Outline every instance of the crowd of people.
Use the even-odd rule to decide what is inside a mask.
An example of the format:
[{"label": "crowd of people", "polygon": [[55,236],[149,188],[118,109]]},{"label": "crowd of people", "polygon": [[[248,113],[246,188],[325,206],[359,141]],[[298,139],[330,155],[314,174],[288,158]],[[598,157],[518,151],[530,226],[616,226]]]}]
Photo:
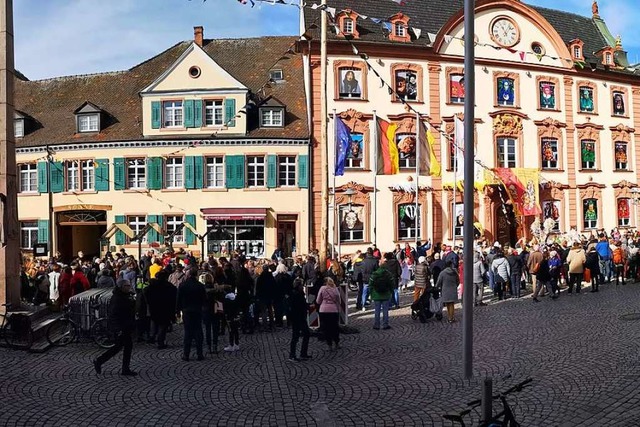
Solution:
[{"label": "crowd of people", "polygon": [[[228,334],[228,344],[221,349],[231,353],[240,350],[240,334],[267,332],[286,327],[291,329],[289,361],[309,360],[309,313],[317,310],[320,320],[320,337],[332,351],[340,348],[339,314],[347,306],[337,285],[348,281],[357,289],[356,308],[364,310],[372,304],[374,309],[373,330],[390,329],[389,310],[400,307],[400,294],[413,285],[413,302],[418,301],[424,294],[435,290],[446,309],[447,321],[455,322],[455,304],[461,300],[464,263],[461,247],[429,242],[424,243],[397,245],[393,251],[383,253],[374,245],[361,252],[320,263],[318,253],[286,260],[276,251],[271,259],[251,259],[237,253],[200,262],[188,251],[157,253],[150,249],[139,261],[122,250],[114,254],[108,253],[102,258],[86,259],[81,252],[66,264],[56,258],[38,261],[25,258],[21,274],[23,301],[57,307],[65,306],[73,296],[92,288],[114,288],[110,307],[110,319],[117,333],[116,346],[94,361],[97,373],[108,359],[124,348],[122,374],[136,375],[129,367],[133,340],[155,344],[159,350],[167,348],[167,334],[180,322],[184,328],[182,360],[190,361],[194,341],[196,359],[203,360],[206,350],[213,355],[219,352],[220,337]],[[521,241],[513,247],[476,239],[473,260],[474,306],[486,305],[485,287],[490,287],[494,299],[520,298],[529,283],[533,289],[532,300],[537,303],[546,293],[556,300],[562,286],[567,286],[567,294],[580,293],[584,282],[591,282],[591,292],[598,292],[600,284],[612,281],[621,285],[640,279],[639,257],[640,239],[638,233],[621,235],[614,229],[610,234],[601,229],[597,235],[579,239],[558,239],[553,242]]]}]

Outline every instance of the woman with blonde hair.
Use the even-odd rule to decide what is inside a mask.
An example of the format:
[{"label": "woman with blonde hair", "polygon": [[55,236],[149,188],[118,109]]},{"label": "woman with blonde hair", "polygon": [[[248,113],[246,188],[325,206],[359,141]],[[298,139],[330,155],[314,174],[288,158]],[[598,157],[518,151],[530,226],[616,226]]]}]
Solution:
[{"label": "woman with blonde hair", "polygon": [[341,301],[340,293],[333,279],[328,277],[324,279],[324,284],[320,289],[317,295],[316,302],[319,306],[320,326],[330,350],[334,349],[333,345],[335,342],[335,348],[339,349],[339,313]]}]

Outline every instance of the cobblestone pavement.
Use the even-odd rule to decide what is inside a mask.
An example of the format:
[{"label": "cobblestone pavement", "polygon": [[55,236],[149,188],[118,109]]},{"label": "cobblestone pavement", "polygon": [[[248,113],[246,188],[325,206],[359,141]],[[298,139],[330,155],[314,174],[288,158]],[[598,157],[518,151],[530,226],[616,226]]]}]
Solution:
[{"label": "cobblestone pavement", "polygon": [[[103,374],[97,377],[90,362],[100,351],[91,344],[78,344],[34,355],[0,348],[0,394],[2,401],[0,425],[278,425],[350,426],[355,425],[444,425],[441,414],[464,409],[464,403],[479,397],[482,376],[490,375],[496,379],[496,389],[503,389],[526,378],[534,377],[534,386],[509,398],[523,426],[640,426],[639,354],[640,321],[624,320],[621,315],[640,312],[640,284],[623,286],[604,285],[600,293],[564,294],[555,302],[546,297],[537,305],[529,298],[507,301],[475,309],[475,380],[469,383],[461,378],[461,322],[451,324],[431,320],[425,324],[411,320],[408,308],[392,311],[392,330],[372,331],[372,313],[361,313],[351,317],[351,325],[360,329],[360,334],[342,335],[342,349],[332,352],[312,337],[310,362],[287,362],[289,330],[241,336],[241,352],[208,356],[205,361],[181,362],[178,330],[170,335],[171,348],[160,352],[147,343],[134,347],[133,366],[141,374],[134,379],[118,375],[119,357],[105,365]],[[511,379],[499,379],[510,373]]]}]

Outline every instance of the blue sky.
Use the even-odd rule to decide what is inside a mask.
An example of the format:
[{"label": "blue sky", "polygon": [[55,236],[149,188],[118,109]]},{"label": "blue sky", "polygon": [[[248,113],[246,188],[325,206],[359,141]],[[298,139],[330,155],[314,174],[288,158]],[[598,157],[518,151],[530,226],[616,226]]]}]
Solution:
[{"label": "blue sky", "polygon": [[[206,38],[231,38],[298,33],[298,9],[290,6],[259,4],[254,9],[235,0],[97,0],[14,0],[15,67],[31,79],[128,69],[182,40],[192,39],[194,25],[204,25]],[[640,10],[634,3],[638,0],[600,0],[600,14],[607,23],[613,35],[621,34],[631,62],[640,62]],[[529,0],[528,3],[553,8],[557,8],[587,16],[591,16],[591,0]],[[310,3],[321,0],[306,0]]]}]

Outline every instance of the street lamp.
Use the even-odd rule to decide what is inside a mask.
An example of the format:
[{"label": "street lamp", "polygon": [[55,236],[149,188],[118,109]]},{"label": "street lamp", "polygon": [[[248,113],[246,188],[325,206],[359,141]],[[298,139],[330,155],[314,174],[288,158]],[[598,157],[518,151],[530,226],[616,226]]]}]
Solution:
[{"label": "street lamp", "polygon": [[[348,197],[348,210],[345,216],[345,220],[348,214],[353,213],[352,206],[352,200],[353,196],[358,193],[352,188],[347,188],[343,194]],[[341,236],[342,228],[341,230],[342,222],[340,215],[340,211],[341,210],[337,209],[338,217],[338,255],[337,259],[340,260],[341,258]]]}]

